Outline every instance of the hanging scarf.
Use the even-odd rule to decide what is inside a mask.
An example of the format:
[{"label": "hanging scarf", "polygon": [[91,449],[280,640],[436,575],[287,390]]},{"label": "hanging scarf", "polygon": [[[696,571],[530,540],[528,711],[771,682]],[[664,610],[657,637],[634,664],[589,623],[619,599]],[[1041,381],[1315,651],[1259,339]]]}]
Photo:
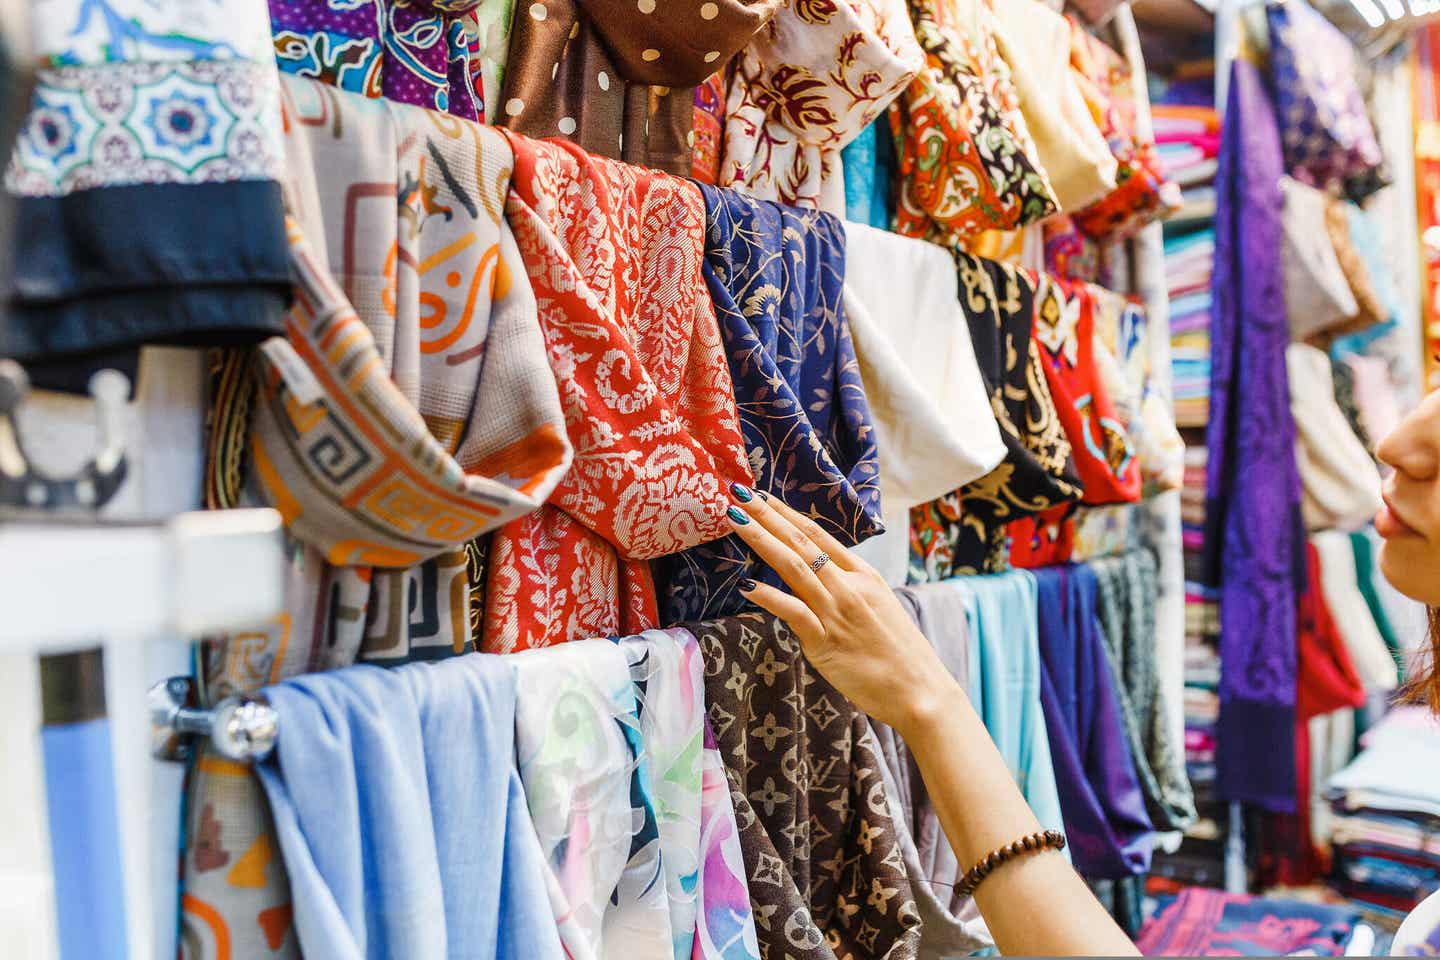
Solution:
[{"label": "hanging scarf", "polygon": [[1037,341],[1031,336],[1037,307],[1035,277],[1008,265],[957,253],[962,303],[970,326],[972,342],[1007,451],[1005,460],[987,475],[942,498],[914,509],[911,515],[911,581],[939,580],[958,575],[1008,568],[1007,522],[1076,500],[1081,491],[1067,439],[1041,363]]},{"label": "hanging scarf", "polygon": [[839,151],[877,118],[913,78],[924,62],[902,0],[794,0],[784,4],[737,57],[726,103],[724,153],[719,184],[789,205],[814,207],[843,216],[844,190],[839,168]]},{"label": "hanging scarf", "polygon": [[617,641],[627,659],[635,689],[640,735],[656,817],[661,866],[668,903],[675,960],[751,960],[759,955],[749,899],[744,894],[742,855],[734,813],[724,781],[723,762],[706,725],[701,656],[695,637],[682,629],[649,632]]},{"label": "hanging scarf", "polygon": [[506,65],[515,0],[280,0],[269,0],[275,57],[283,72],[310,78],[368,97],[380,97],[486,123],[494,122]]},{"label": "hanging scarf", "polygon": [[1097,611],[1106,641],[1106,653],[1116,680],[1116,690],[1136,771],[1150,817],[1159,830],[1185,830],[1196,818],[1194,794],[1186,773],[1183,741],[1172,738],[1168,720],[1167,692],[1160,687],[1154,640],[1156,620],[1157,562],[1149,549],[1138,549],[1118,556],[1106,558],[1088,564],[1098,584]]},{"label": "hanging scarf", "polygon": [[1041,699],[1042,667],[1038,636],[1039,619],[1036,580],[1030,571],[1017,570],[995,575],[955,578],[942,585],[961,594],[972,639],[969,655],[970,680],[967,686],[968,695],[1022,793],[1043,829],[1063,829],[1063,817]]},{"label": "hanging scarf", "polygon": [[1095,237],[1126,238],[1181,206],[1180,187],[1166,178],[1155,151],[1154,136],[1141,131],[1138,121],[1131,67],[1116,51],[1085,29],[1071,16],[1071,71],[1084,99],[1117,162],[1115,189],[1074,216],[1080,228]]},{"label": "hanging scarf", "polygon": [[1145,496],[1180,488],[1182,483],[1184,446],[1166,398],[1168,373],[1161,373],[1154,362],[1150,324],[1147,310],[1134,299],[1091,285],[1089,291],[1094,300],[1094,346],[1097,369],[1104,389],[1114,405],[1116,416],[1132,440]]},{"label": "hanging scarf", "polygon": [[[495,657],[468,657],[439,666],[414,665],[391,671],[363,666],[294,678],[265,690],[282,730],[274,754],[255,768],[274,816],[279,849],[295,892],[295,925],[304,955],[312,960],[354,960],[375,955],[418,957],[462,956],[517,960],[560,957],[561,947],[546,895],[546,866],[515,767],[516,681],[511,665]],[[243,871],[264,877],[273,848]]]},{"label": "hanging scarf", "polygon": [[1058,209],[1053,191],[1022,118],[1008,68],[996,52],[989,9],[981,4],[975,38],[946,19],[944,5],[933,0],[909,0],[916,38],[925,52],[924,64],[889,114],[891,130],[899,146],[896,232],[950,246],[985,228],[1010,229],[1041,220]]},{"label": "hanging scarf", "polygon": [[1293,757],[1296,598],[1304,583],[1303,529],[1285,360],[1288,339],[1281,266],[1281,147],[1274,114],[1256,66],[1242,58],[1233,64],[1220,157],[1211,332],[1210,413],[1206,435],[1205,582],[1219,588],[1221,682],[1217,786],[1222,799],[1250,802],[1270,810],[1290,811],[1296,794]]},{"label": "hanging scarf", "polygon": [[908,568],[909,510],[983,476],[998,465],[1006,453],[958,295],[955,264],[949,253],[932,244],[847,222],[846,311],[877,436],[885,531],[855,548],[895,586],[904,585]]},{"label": "hanging scarf", "polygon": [[544,508],[503,528],[492,541],[484,644],[489,651],[506,652],[591,636],[635,633],[658,624],[658,613],[648,560],[690,548],[728,534],[729,483],[753,484],[722,341],[702,278],[705,208],[699,189],[680,180],[599,158],[563,141],[534,141],[512,135],[517,166],[506,208],[540,307],[540,320],[576,454],[571,469]]},{"label": "hanging scarf", "polygon": [[[886,788],[900,812],[896,818],[902,844],[902,857],[911,880],[922,924],[919,956],[927,959],[970,954],[995,945],[973,899],[956,895],[955,889],[970,865],[961,865],[943,831],[931,796],[905,742],[890,727],[875,721],[875,733],[883,757]],[[947,671],[968,691],[971,680],[970,662],[972,641],[964,594],[944,582],[897,589],[895,594],[939,656]]]},{"label": "hanging scarf", "polygon": [[[1037,153],[1061,210],[1080,210],[1116,188],[1117,163],[1083,97],[1075,76],[1062,52],[1070,48],[1070,26],[1063,16],[1038,0],[1007,0],[993,5],[997,49],[1010,68],[1021,110],[1037,149]],[[966,0],[979,6],[985,0]]]},{"label": "hanging scarf", "polygon": [[1302,495],[1302,515],[1308,530],[1355,530],[1370,522],[1382,505],[1381,495],[1382,479],[1374,461],[1335,400],[1335,379],[1328,354],[1304,343],[1291,343],[1285,351],[1291,410],[1297,434],[1296,455]]},{"label": "hanging scarf", "polygon": [[674,956],[669,904],[662,869],[662,848],[653,774],[642,738],[635,687],[626,653],[611,640],[593,639],[568,644],[555,650],[526,652],[513,658],[516,679],[515,754],[526,803],[549,870],[550,898],[565,955],[574,960],[598,960],[606,955],[665,960]]},{"label": "hanging scarf", "polygon": [[1066,565],[1035,571],[1041,668],[1040,696],[1073,863],[1077,871],[1088,879],[1117,879],[1145,873],[1150,867],[1151,828],[1123,720],[1117,680],[1107,664],[1104,641],[1096,615],[1097,579],[1087,567]]},{"label": "hanging scarf", "polygon": [[131,1],[114,10],[74,2],[45,4],[31,19],[37,82],[5,173],[5,187],[15,198],[16,223],[25,225],[15,236],[9,302],[0,353],[25,364],[34,385],[84,392],[93,371],[114,367],[135,378],[140,345],[250,345],[282,332],[290,285],[279,179],[283,162],[276,70],[268,57],[266,19],[241,3],[208,4],[204,12]]},{"label": "hanging scarf", "polygon": [[695,89],[745,45],[778,10],[781,0],[544,0],[523,4],[515,22],[499,123],[530,137],[568,137],[590,153],[680,175],[691,174]]},{"label": "hanging scarf", "polygon": [[[871,418],[841,300],[845,261],[844,234],[839,222],[829,214],[786,207],[703,185],[707,220],[704,278],[713,300],[728,360],[747,454],[756,489],[768,492],[813,518],[844,543],[856,543],[881,530],[879,460]],[[663,560],[660,569],[666,622],[736,613],[746,604],[735,588],[746,577],[782,587],[780,577],[759,561],[738,537],[732,536]]]},{"label": "hanging scarf", "polygon": [[705,700],[731,788],[762,955],[800,960],[861,960],[868,957],[913,958],[921,932],[910,880],[904,872],[880,770],[883,760],[866,718],[809,666],[792,631],[770,614],[743,614],[736,617],[687,625],[700,642],[705,664]]},{"label": "hanging scarf", "polygon": [[1032,336],[1036,343],[1058,413],[1073,451],[1076,468],[1084,489],[1082,501],[1090,505],[1138,500],[1140,491],[1139,462],[1127,431],[1117,416],[1096,366],[1095,339],[1096,298],[1088,284],[1062,284],[1041,273],[1037,286],[1035,320]]},{"label": "hanging scarf", "polygon": [[[292,193],[311,234],[339,263],[338,273],[359,307],[352,307],[306,238],[292,230],[299,301],[290,318],[290,339],[266,344],[252,450],[258,483],[297,537],[319,548],[333,565],[402,567],[448,553],[453,572],[438,595],[451,599],[456,575],[463,585],[464,543],[538,506],[564,473],[570,458],[558,400],[546,372],[532,293],[521,279],[519,257],[499,204],[513,157],[502,135],[415,108],[377,104],[306,81],[290,81]],[[464,633],[463,602],[451,604],[445,626]],[[317,169],[325,170],[326,197],[315,187]],[[381,198],[368,204],[341,201],[366,196]]]},{"label": "hanging scarf", "polygon": [[718,181],[722,156],[726,90],[728,86],[729,68],[728,62],[725,68],[714,73],[703,83],[695,87],[693,119],[694,139],[690,176],[700,182],[713,185]]}]

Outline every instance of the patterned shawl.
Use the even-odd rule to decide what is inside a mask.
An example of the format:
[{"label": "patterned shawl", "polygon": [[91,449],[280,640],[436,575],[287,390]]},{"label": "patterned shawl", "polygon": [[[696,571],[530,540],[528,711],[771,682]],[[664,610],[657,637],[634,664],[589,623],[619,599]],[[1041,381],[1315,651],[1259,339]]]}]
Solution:
[{"label": "patterned shawl", "polygon": [[133,373],[143,344],[248,345],[282,332],[290,285],[280,180],[283,159],[276,69],[268,54],[267,20],[252,4],[230,0],[202,5],[145,3],[134,0],[63,1],[39,5],[30,19],[37,72],[34,93],[5,173],[5,187],[15,198],[15,221],[26,226],[15,235],[10,303],[0,353],[25,363],[35,384],[84,391],[91,372],[109,366]]},{"label": "patterned shawl", "polygon": [[629,663],[636,696],[640,733],[657,820],[662,870],[668,899],[675,960],[752,960],[760,955],[744,876],[743,855],[723,762],[705,717],[702,656],[695,637],[683,629],[652,631],[618,641]]},{"label": "patterned shawl", "polygon": [[1038,304],[1034,276],[997,262],[957,253],[962,303],[969,321],[975,352],[1007,450],[1006,459],[986,476],[911,512],[911,582],[939,580],[962,574],[1005,569],[1009,566],[1006,523],[1075,500],[1082,492],[1072,459],[1071,443],[1066,437],[1040,360],[1038,342],[1031,336]]},{"label": "patterned shawl", "polygon": [[724,155],[718,184],[793,206],[816,207],[842,216],[844,212],[844,188],[838,152],[887,108],[923,66],[924,55],[917,43],[903,0],[792,0],[782,6],[737,58],[726,102]]},{"label": "patterned shawl", "polygon": [[[558,396],[546,369],[534,302],[500,206],[513,157],[502,135],[416,108],[378,104],[307,81],[288,81],[293,206],[306,221],[306,237],[295,237],[298,297],[287,340],[267,343],[253,444],[256,473],[268,500],[279,507],[294,535],[324,551],[331,564],[403,567],[450,550],[542,504],[570,462]],[[350,299],[342,293],[320,256],[305,252],[311,243],[328,252]]]},{"label": "patterned shawl", "polygon": [[517,764],[529,811],[549,868],[551,898],[565,955],[576,960],[594,960],[607,955],[659,960],[673,955],[667,883],[662,881],[662,846],[653,774],[642,738],[635,686],[625,652],[610,640],[594,639],[568,644],[554,650],[527,652],[512,659],[516,676],[515,744]]},{"label": "patterned shawl", "polygon": [[1085,284],[1064,284],[1041,273],[1037,282],[1035,321],[1032,332],[1058,413],[1073,451],[1075,465],[1083,487],[1082,501],[1090,505],[1139,500],[1140,472],[1137,455],[1124,424],[1118,419],[1096,364],[1094,333],[1096,305],[1091,288]]},{"label": "patterned shawl", "polygon": [[[725,345],[748,459],[757,489],[772,493],[817,520],[844,543],[856,543],[881,530],[878,453],[863,386],[841,300],[845,262],[844,231],[830,214],[788,207],[703,185],[707,219],[704,278],[712,296]],[[783,583],[734,535],[666,559],[660,567],[665,621],[716,617],[738,612],[746,603],[734,589],[742,578],[753,578],[779,586]]]},{"label": "patterned shawl", "polygon": [[693,90],[745,46],[781,4],[781,0],[600,0],[543,0],[524,4],[515,24],[500,121],[512,130],[533,137],[565,136],[592,153],[680,175],[690,175],[695,132]]},{"label": "patterned shawl", "polygon": [[884,762],[867,719],[810,667],[790,629],[771,615],[752,614],[688,625],[704,651],[706,701],[732,792],[761,950],[768,960],[913,959],[921,934],[909,877],[904,872],[880,767]]},{"label": "patterned shawl", "polygon": [[351,92],[419,106],[476,121],[493,122],[505,69],[516,0],[269,0],[275,57],[283,72],[315,79]]},{"label": "patterned shawl", "polygon": [[889,114],[891,129],[900,144],[896,232],[952,246],[987,228],[1013,228],[1041,220],[1058,209],[1051,186],[1024,121],[1009,70],[997,53],[993,33],[993,15],[987,6],[979,5],[973,32],[947,17],[947,6],[935,0],[909,0],[916,38],[925,51],[925,63]]},{"label": "patterned shawl", "polygon": [[507,652],[590,636],[634,633],[656,625],[659,616],[648,561],[728,534],[729,483],[753,483],[735,408],[735,395],[715,318],[701,275],[705,206],[695,185],[590,155],[572,144],[511,136],[517,166],[506,207],[536,296],[552,370],[559,385],[576,460],[545,507],[505,527],[492,539],[484,641],[488,651]]}]

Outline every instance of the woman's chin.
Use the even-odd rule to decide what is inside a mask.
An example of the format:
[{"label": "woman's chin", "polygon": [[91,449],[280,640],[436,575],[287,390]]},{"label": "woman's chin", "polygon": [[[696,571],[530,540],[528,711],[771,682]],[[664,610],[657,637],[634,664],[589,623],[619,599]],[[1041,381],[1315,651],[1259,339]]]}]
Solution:
[{"label": "woman's chin", "polygon": [[1383,540],[1379,554],[1379,568],[1386,578],[1400,593],[1429,606],[1440,606],[1440,571],[1425,544],[1417,537],[1399,537]]}]

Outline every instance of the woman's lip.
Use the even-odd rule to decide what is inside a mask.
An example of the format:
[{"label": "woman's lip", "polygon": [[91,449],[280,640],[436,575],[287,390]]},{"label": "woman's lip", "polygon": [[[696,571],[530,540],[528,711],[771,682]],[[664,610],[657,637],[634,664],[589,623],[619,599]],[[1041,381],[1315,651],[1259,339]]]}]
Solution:
[{"label": "woman's lip", "polygon": [[1388,497],[1384,497],[1382,506],[1377,513],[1375,520],[1376,531],[1384,538],[1389,539],[1409,535],[1414,536],[1419,534],[1404,521],[1389,501]]}]

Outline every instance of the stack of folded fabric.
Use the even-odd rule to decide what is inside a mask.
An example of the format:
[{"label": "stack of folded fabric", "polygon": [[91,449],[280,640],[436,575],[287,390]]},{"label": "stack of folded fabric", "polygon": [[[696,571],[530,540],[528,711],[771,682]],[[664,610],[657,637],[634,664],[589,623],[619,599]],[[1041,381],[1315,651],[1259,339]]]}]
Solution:
[{"label": "stack of folded fabric", "polygon": [[1206,523],[1206,467],[1205,426],[1209,418],[1211,290],[1215,251],[1213,182],[1219,145],[1219,118],[1213,106],[1213,75],[1206,63],[1180,69],[1163,89],[1157,91],[1153,112],[1157,149],[1165,175],[1182,186],[1184,205],[1165,222],[1164,255],[1169,306],[1175,419],[1185,442],[1181,511],[1185,572],[1185,760],[1199,815],[1176,853],[1156,857],[1153,873],[1186,883],[1219,884],[1222,878],[1224,816],[1214,799],[1219,666],[1217,597],[1201,572]]},{"label": "stack of folded fabric", "polygon": [[1331,830],[1333,857],[1332,884],[1342,895],[1394,912],[1396,919],[1413,909],[1426,895],[1440,886],[1440,723],[1421,706],[1395,707],[1361,739],[1365,749],[1348,766],[1330,779],[1327,794],[1334,813]]}]

